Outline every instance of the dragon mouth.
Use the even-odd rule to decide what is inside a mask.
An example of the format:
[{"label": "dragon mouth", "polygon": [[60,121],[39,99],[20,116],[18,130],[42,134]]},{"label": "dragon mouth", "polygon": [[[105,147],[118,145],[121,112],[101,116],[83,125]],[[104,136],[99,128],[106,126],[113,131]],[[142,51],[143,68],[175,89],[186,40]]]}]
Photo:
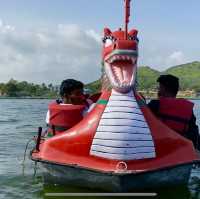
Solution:
[{"label": "dragon mouth", "polygon": [[105,62],[105,71],[110,81],[113,88],[121,92],[128,92],[133,86],[135,81],[135,77],[136,67],[137,57],[134,55],[123,55],[115,54],[106,58],[104,64]]}]

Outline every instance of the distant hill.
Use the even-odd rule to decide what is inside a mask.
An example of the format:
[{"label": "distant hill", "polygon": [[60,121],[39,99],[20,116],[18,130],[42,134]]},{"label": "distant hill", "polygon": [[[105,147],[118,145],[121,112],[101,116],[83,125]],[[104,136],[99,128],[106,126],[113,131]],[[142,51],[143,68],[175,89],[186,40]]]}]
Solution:
[{"label": "distant hill", "polygon": [[138,84],[139,90],[151,90],[155,89],[156,85],[156,81],[160,74],[160,72],[151,68],[147,66],[140,66],[142,67],[138,67]]},{"label": "distant hill", "polygon": [[181,65],[180,65],[172,67],[167,70],[166,69],[166,73],[172,74],[180,78],[180,83],[182,91],[183,90],[193,90],[200,91],[200,62],[196,62],[198,61],[190,63]]},{"label": "distant hill", "polygon": [[98,92],[101,88],[101,81],[100,80],[96,80],[96,81],[90,83],[85,86],[85,87],[91,91],[93,93],[94,93]]},{"label": "distant hill", "polygon": [[[195,90],[196,92],[200,92],[200,64],[199,60],[194,62],[185,64],[171,67],[169,68],[165,71],[158,71],[149,67],[150,66],[142,66],[138,67],[138,82],[139,90],[144,90],[148,91],[155,90],[157,84],[156,81],[160,74],[171,74],[177,76],[180,80],[181,90]],[[87,88],[91,89],[93,92],[97,92],[100,88],[100,81],[98,80],[96,81],[91,83],[87,85]]]}]

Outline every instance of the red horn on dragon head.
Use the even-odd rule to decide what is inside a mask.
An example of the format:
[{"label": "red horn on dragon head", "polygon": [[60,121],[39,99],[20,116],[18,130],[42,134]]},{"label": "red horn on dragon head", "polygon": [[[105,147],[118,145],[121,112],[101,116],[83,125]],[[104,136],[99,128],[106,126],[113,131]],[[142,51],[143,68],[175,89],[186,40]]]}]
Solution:
[{"label": "red horn on dragon head", "polygon": [[108,28],[104,28],[104,36],[108,36],[112,34],[111,30]]},{"label": "red horn on dragon head", "polygon": [[132,36],[133,36],[137,37],[138,31],[135,29],[131,29],[133,30],[129,31],[129,35]]}]

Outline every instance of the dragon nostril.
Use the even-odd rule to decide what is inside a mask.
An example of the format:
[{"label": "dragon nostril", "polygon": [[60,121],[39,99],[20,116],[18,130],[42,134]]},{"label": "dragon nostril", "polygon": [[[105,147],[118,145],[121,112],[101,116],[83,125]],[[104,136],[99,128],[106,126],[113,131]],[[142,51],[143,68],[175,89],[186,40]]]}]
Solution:
[{"label": "dragon nostril", "polygon": [[117,47],[116,43],[115,44],[114,42],[113,49],[116,49],[116,45]]}]

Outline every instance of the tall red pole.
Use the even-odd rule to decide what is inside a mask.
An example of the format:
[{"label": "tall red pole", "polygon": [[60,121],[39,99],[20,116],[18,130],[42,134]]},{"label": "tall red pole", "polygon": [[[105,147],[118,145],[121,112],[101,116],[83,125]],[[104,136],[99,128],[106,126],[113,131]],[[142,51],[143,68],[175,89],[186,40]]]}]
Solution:
[{"label": "tall red pole", "polygon": [[127,39],[128,33],[128,26],[130,14],[130,1],[132,0],[124,0],[125,2],[125,39]]}]

